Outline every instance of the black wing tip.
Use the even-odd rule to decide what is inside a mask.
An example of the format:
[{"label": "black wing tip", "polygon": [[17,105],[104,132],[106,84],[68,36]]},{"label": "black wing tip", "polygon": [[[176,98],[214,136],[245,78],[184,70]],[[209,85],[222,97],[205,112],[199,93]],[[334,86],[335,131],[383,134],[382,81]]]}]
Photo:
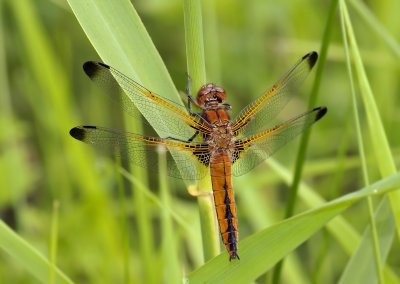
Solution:
[{"label": "black wing tip", "polygon": [[97,73],[99,69],[103,68],[110,69],[110,66],[101,62],[89,61],[88,61],[83,64],[83,66],[84,72],[90,77],[92,77]]},{"label": "black wing tip", "polygon": [[85,135],[85,133],[81,127],[75,127],[71,129],[69,133],[72,137],[78,140],[83,140]]},{"label": "black wing tip", "polygon": [[95,129],[98,127],[94,126],[81,126],[79,127],[75,127],[70,130],[69,134],[74,138],[78,140],[84,141],[86,133],[85,129]]},{"label": "black wing tip", "polygon": [[310,52],[305,55],[304,55],[302,59],[305,60],[303,59],[308,59],[308,62],[310,69],[313,68],[313,67],[316,63],[318,59],[318,53],[316,51],[312,51]]},{"label": "black wing tip", "polygon": [[323,107],[318,107],[314,108],[314,111],[317,111],[315,118],[315,121],[317,121],[321,119],[326,114],[328,110],[327,107],[321,106]]}]

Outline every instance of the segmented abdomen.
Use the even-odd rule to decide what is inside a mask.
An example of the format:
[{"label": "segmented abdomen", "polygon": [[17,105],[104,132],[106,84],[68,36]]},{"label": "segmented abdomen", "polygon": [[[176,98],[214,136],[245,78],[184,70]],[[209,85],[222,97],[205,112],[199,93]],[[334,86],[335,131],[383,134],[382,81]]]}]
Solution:
[{"label": "segmented abdomen", "polygon": [[238,231],[236,212],[236,207],[232,188],[231,175],[231,159],[227,153],[224,153],[213,155],[210,162],[210,166],[212,183],[216,211],[222,239],[230,256],[230,260],[239,257],[237,253]]}]

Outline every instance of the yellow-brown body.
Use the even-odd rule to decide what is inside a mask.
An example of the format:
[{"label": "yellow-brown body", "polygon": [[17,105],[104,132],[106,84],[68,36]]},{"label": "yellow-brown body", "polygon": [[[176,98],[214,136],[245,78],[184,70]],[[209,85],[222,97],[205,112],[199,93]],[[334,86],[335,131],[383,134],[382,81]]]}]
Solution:
[{"label": "yellow-brown body", "polygon": [[210,134],[203,137],[209,148],[210,158],[209,162],[216,213],[223,242],[230,256],[230,259],[239,258],[237,253],[238,231],[238,226],[235,203],[231,180],[232,172],[232,153],[235,148],[234,139],[234,134],[232,130],[230,118],[228,113],[230,106],[226,104],[222,104],[225,94],[224,90],[212,84],[208,84],[201,88],[198,95],[198,103],[203,107],[202,117],[204,121],[212,130]]}]

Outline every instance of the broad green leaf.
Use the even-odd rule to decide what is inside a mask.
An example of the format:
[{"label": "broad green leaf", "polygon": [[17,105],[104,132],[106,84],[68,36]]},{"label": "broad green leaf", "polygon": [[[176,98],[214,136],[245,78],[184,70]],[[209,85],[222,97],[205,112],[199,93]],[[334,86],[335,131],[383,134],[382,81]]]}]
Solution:
[{"label": "broad green leaf", "polygon": [[363,189],[339,198],[330,202],[319,208],[311,210],[279,223],[251,236],[239,243],[239,249],[240,261],[235,261],[229,262],[227,252],[213,259],[200,268],[189,275],[188,279],[190,283],[232,283],[233,281],[237,283],[249,283],[270,269],[280,260],[325,225],[333,218],[342,212],[356,202],[368,196],[386,193],[397,188],[400,184],[400,174],[397,174],[376,183]]},{"label": "broad green leaf", "polygon": [[161,58],[137,13],[131,3],[127,0],[114,1],[100,0],[90,0],[86,1],[74,0],[67,0],[85,33],[103,61],[108,64],[116,68],[129,77],[137,81],[156,93],[172,100],[179,101],[179,96]]}]

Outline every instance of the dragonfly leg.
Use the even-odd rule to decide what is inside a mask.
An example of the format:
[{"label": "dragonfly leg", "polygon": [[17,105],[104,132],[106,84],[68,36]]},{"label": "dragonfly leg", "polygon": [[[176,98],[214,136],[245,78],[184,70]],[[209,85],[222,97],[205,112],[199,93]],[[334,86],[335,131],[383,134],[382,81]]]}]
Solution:
[{"label": "dragonfly leg", "polygon": [[200,131],[196,131],[193,136],[188,139],[188,142],[191,142],[198,136],[199,132]]},{"label": "dragonfly leg", "polygon": [[192,78],[191,77],[188,72],[186,72],[187,78],[187,82],[185,90],[186,90],[186,94],[189,96],[191,96],[190,93],[190,86]]},{"label": "dragonfly leg", "polygon": [[164,138],[166,139],[175,140],[173,141],[187,142],[191,142],[198,136],[199,132],[200,131],[196,131],[188,140],[178,139],[180,138],[169,137],[171,136]]},{"label": "dragonfly leg", "polygon": [[[206,119],[199,113],[192,111],[191,103],[192,103],[199,108],[203,109],[202,108],[202,106],[200,106],[196,100],[190,93],[190,86],[192,79],[192,78],[186,71],[186,74],[188,78],[186,86],[186,92],[188,99],[188,111],[190,115],[198,117],[202,120],[207,124],[210,125]],[[194,136],[189,139],[189,141],[192,141],[197,135],[196,133]],[[226,104],[226,109],[230,109],[231,108],[230,105]]]}]

